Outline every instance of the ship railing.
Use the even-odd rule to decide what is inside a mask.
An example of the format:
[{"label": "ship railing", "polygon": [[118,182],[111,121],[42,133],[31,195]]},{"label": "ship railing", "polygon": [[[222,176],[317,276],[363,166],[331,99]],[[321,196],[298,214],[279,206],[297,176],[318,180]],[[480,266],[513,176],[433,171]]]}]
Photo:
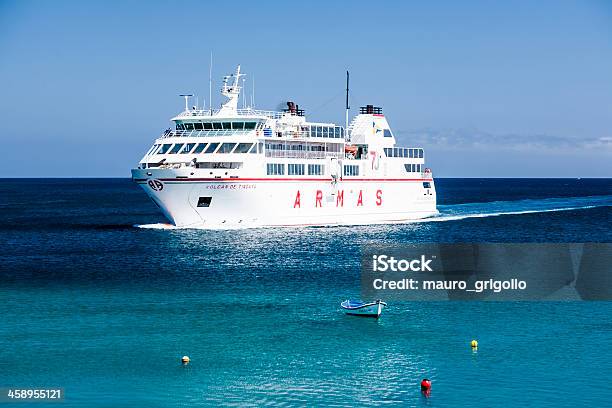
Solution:
[{"label": "ship railing", "polygon": [[342,142],[343,144],[344,140],[342,134],[338,137],[326,135],[325,136],[321,135],[316,135],[316,133],[308,130],[301,130],[297,131],[291,130],[288,130],[281,132],[281,136],[286,139],[313,139],[319,141],[338,142],[338,143]]},{"label": "ship railing", "polygon": [[284,141],[290,139],[316,141],[331,143],[331,142],[344,143],[344,139],[335,137],[323,136],[316,136],[308,131],[283,131],[280,138],[272,132],[268,133],[268,131],[259,129],[254,129],[243,130],[239,129],[224,129],[202,130],[166,130],[159,138],[184,137],[203,137],[226,136],[242,136],[246,135],[250,132],[256,132],[256,135],[268,138],[271,140],[277,140]]},{"label": "ship railing", "polygon": [[265,157],[270,158],[286,158],[309,159],[324,159],[330,157],[335,157],[338,159],[342,159],[342,153],[336,152],[324,152],[292,151],[286,151],[266,150]]},{"label": "ship railing", "polygon": [[[260,110],[249,108],[244,108],[242,109],[237,109],[233,112],[236,114],[231,116],[251,116],[264,117],[272,119],[279,119],[284,116],[289,116],[295,114],[288,112],[283,112],[267,110]],[[221,111],[220,109],[193,109],[188,111],[184,111],[180,113],[175,117],[179,118],[204,117],[213,117],[218,115]]]},{"label": "ship railing", "polygon": [[161,135],[160,138],[185,137],[204,137],[227,136],[243,136],[256,131],[256,129],[243,130],[237,129],[219,129],[215,130],[168,130]]}]

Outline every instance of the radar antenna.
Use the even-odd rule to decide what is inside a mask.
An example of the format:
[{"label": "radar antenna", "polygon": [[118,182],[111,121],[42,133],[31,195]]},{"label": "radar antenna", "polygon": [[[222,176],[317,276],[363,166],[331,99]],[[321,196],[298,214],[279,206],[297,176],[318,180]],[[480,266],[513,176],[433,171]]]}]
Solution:
[{"label": "radar antenna", "polygon": [[189,111],[189,97],[195,96],[192,94],[181,94],[178,96],[184,97],[185,101],[185,110],[186,112]]}]

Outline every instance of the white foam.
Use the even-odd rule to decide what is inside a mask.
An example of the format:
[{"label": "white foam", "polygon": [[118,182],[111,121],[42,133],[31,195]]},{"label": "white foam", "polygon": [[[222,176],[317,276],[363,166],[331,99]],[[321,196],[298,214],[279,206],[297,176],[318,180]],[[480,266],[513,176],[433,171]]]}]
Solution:
[{"label": "white foam", "polygon": [[137,228],[148,229],[162,229],[166,230],[171,229],[179,229],[179,228],[171,224],[163,223],[158,223],[154,224],[137,224],[133,226]]},{"label": "white foam", "polygon": [[500,212],[457,215],[446,215],[442,214],[433,217],[420,220],[416,220],[413,222],[440,222],[461,220],[471,218],[483,218],[510,215],[517,215],[552,212],[567,211],[594,208],[599,206],[583,206],[581,207],[555,208],[553,209],[529,210]]}]

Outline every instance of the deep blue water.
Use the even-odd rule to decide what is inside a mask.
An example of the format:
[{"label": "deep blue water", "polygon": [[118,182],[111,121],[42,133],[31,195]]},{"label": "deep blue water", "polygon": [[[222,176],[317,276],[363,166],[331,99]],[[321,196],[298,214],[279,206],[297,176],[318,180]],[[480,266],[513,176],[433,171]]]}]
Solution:
[{"label": "deep blue water", "polygon": [[[79,180],[0,180],[0,387],[65,387],[67,399],[63,406],[106,406],[259,405],[360,406],[383,404],[420,407],[607,406],[612,398],[612,302],[529,302],[521,303],[451,302],[393,303],[379,321],[347,317],[338,310],[339,301],[359,295],[360,246],[372,243],[443,242],[612,242],[612,180],[441,179],[437,181],[441,217],[426,222],[388,226],[220,231],[142,229],[134,226],[165,222],[153,204],[129,179],[87,179]],[[431,397],[422,397],[418,385],[423,376],[433,380]],[[481,345],[475,354],[468,345],[476,337]],[[179,360],[182,355],[190,355],[192,363],[183,367]]]}]

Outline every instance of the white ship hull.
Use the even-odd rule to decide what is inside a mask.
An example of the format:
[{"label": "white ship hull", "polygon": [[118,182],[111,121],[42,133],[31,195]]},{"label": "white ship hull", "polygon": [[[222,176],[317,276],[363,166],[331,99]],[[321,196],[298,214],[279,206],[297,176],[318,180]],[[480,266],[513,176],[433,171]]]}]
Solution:
[{"label": "white ship hull", "polygon": [[[134,169],[131,174],[133,178],[153,200],[172,224],[178,227],[216,229],[226,229],[289,226],[361,225],[387,223],[401,223],[437,215],[435,189],[432,178],[362,179],[340,179],[334,184],[330,178],[289,177],[233,178],[199,178],[188,169]],[[424,188],[424,182],[429,182],[430,188]]]}]

